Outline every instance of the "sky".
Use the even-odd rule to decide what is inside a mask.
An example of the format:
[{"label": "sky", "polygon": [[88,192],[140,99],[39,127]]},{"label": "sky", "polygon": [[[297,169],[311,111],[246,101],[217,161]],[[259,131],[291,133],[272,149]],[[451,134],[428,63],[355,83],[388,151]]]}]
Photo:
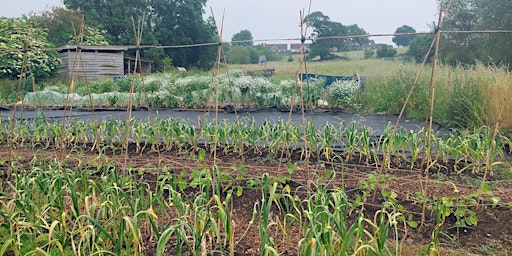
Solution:
[{"label": "sky", "polygon": [[[331,21],[338,22],[344,25],[356,24],[370,34],[392,34],[399,27],[403,25],[411,26],[418,32],[426,32],[430,30],[430,25],[438,19],[437,0],[354,0],[350,1],[342,0],[208,0],[205,16],[213,15],[219,28],[222,27],[222,37],[224,41],[230,41],[233,35],[245,29],[249,30],[255,40],[264,40],[260,42],[272,43],[289,42],[276,39],[286,39],[297,38],[301,37],[300,18],[300,12],[307,14],[311,12],[319,11],[329,17]],[[50,10],[52,6],[63,6],[62,0],[0,0],[0,16],[11,17],[19,17],[23,14],[27,14],[32,12],[39,13],[46,10]],[[392,44],[392,37],[370,37],[377,43],[383,43]],[[309,35],[311,29],[305,33]]]}]

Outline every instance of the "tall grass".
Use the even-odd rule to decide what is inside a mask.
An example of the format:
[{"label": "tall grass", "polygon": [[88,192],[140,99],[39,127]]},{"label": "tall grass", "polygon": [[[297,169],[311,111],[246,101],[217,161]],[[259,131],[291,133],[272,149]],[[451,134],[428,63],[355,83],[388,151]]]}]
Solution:
[{"label": "tall grass", "polygon": [[[512,74],[506,67],[490,66],[479,63],[473,66],[453,66],[442,65],[436,70],[437,74],[434,118],[451,126],[462,128],[472,128],[484,125],[491,126],[500,121],[501,127],[512,131],[512,104],[510,100],[512,96]],[[401,110],[407,94],[411,89],[416,76],[420,69],[420,65],[403,60],[364,59],[363,52],[355,51],[356,52],[340,53],[344,58],[340,60],[317,62],[312,61],[306,64],[307,72],[328,75],[339,75],[346,76],[356,73],[364,77],[366,81],[366,89],[362,97],[363,111],[376,112],[397,113]],[[423,70],[406,109],[408,115],[415,118],[424,119],[428,108],[428,89],[430,82],[431,67],[427,65]],[[276,69],[277,79],[291,79],[294,75],[298,68],[298,63],[281,61],[279,62],[269,62],[269,66]],[[262,67],[246,65],[235,67],[241,69],[257,69]],[[502,106],[504,110],[500,118],[499,113]]]},{"label": "tall grass", "polygon": [[[512,104],[509,100],[512,96],[512,74],[505,67],[489,66],[478,64],[471,67],[456,66],[458,67],[441,66],[437,72],[436,93],[433,119],[452,127],[464,129],[485,126],[493,126],[498,120],[501,128],[510,131],[512,127]],[[363,108],[371,112],[397,113],[401,110],[407,94],[413,85],[415,77],[419,69],[417,65],[410,63],[400,63],[389,61],[385,69],[379,72],[376,68],[370,73],[361,75],[366,76],[366,90],[362,98]],[[427,115],[428,88],[430,81],[430,72],[427,67],[423,72],[414,88],[409,102],[405,109],[407,114],[412,118],[424,119]],[[503,107],[502,117],[498,115]]]}]

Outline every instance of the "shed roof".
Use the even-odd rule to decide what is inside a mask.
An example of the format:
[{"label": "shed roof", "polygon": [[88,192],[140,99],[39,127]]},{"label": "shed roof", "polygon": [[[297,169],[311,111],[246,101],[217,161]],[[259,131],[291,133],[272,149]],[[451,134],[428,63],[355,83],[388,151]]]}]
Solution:
[{"label": "shed roof", "polygon": [[85,45],[81,46],[73,45],[65,45],[56,48],[56,51],[61,52],[71,50],[75,50],[79,49],[89,51],[124,51],[128,50],[128,46],[118,46],[120,45],[112,46],[91,46]]}]

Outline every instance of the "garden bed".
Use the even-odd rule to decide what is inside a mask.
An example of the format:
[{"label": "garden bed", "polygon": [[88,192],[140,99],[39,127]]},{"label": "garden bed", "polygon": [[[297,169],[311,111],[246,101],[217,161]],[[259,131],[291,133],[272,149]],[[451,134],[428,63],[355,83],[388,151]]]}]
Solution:
[{"label": "garden bed", "polygon": [[375,115],[361,116],[339,111],[306,112],[304,121],[301,111],[291,113],[271,108],[267,109],[240,109],[236,116],[232,111],[218,112],[219,123],[214,121],[215,112],[207,113],[202,123],[203,111],[158,109],[131,112],[133,118],[126,121],[126,112],[121,109],[103,109],[97,112],[84,109],[20,110],[13,120],[13,109],[2,113],[0,166],[2,170],[0,239],[4,241],[6,254],[24,254],[42,251],[52,254],[104,253],[154,255],[200,254],[263,255],[312,255],[321,251],[330,256],[336,252],[414,255],[424,253],[445,255],[452,253],[500,254],[511,250],[512,231],[505,223],[512,223],[510,156],[505,149],[511,145],[508,139],[485,128],[452,133],[425,130],[421,121],[407,120],[396,130],[389,129],[398,116],[392,115]]},{"label": "garden bed", "polygon": [[[363,211],[363,217],[373,221],[379,210],[391,211],[385,204],[400,206],[400,213],[406,216],[405,222],[399,221],[398,241],[402,255],[419,254],[433,241],[436,225],[440,225],[438,250],[443,255],[459,255],[467,253],[484,254],[504,253],[512,249],[512,231],[506,223],[512,223],[512,211],[508,202],[512,202],[510,176],[499,171],[488,179],[489,189],[481,197],[482,201],[474,204],[468,203],[477,198],[474,193],[479,189],[482,173],[454,173],[451,162],[440,166],[429,174],[429,190],[423,199],[459,198],[459,204],[448,206],[450,213],[441,225],[437,219],[434,201],[429,201],[421,228],[422,205],[419,182],[426,181],[421,169],[411,168],[405,163],[394,161],[390,168],[379,169],[358,161],[358,155],[348,162],[339,157],[331,160],[312,158],[303,160],[299,151],[284,159],[280,170],[278,159],[249,151],[242,159],[234,153],[224,153],[220,147],[214,161],[212,151],[201,149],[194,153],[182,154],[177,151],[147,152],[135,152],[136,146],[131,144],[128,151],[108,152],[97,152],[84,144],[79,150],[65,151],[52,148],[17,148],[14,155],[21,174],[34,168],[36,162],[45,163],[49,166],[38,166],[43,169],[56,164],[69,171],[93,170],[87,179],[102,179],[112,176],[106,170],[115,171],[120,180],[135,182],[129,186],[148,187],[153,194],[160,196],[161,204],[167,204],[170,210],[157,211],[162,205],[157,204],[153,206],[159,225],[178,217],[167,203],[172,202],[170,193],[159,191],[166,179],[181,180],[186,183],[181,192],[184,202],[194,203],[194,197],[204,193],[213,194],[200,188],[196,180],[200,172],[216,166],[224,178],[222,182],[221,200],[226,200],[226,195],[231,192],[232,200],[229,204],[231,226],[235,242],[234,249],[235,255],[261,255],[261,236],[257,223],[261,221],[260,213],[255,214],[255,205],[262,205],[262,197],[269,188],[262,179],[266,174],[277,184],[277,193],[281,195],[272,205],[270,215],[271,226],[266,230],[275,243],[274,248],[282,255],[300,255],[299,245],[304,246],[305,229],[296,221],[286,218],[285,203],[289,195],[299,201],[296,207],[308,208],[307,203],[320,194],[324,195],[342,190],[352,204],[360,204],[347,216],[347,225],[354,223]],[[140,229],[140,250],[143,255],[155,255],[158,241],[150,226],[142,225]],[[178,253],[176,238],[170,238],[164,256]],[[386,245],[394,253],[394,236],[391,229]],[[220,250],[229,251],[228,245],[222,249],[208,244],[207,250]],[[466,218],[471,218],[477,216],[477,223],[468,226]],[[1,155],[9,155],[9,149],[2,146]],[[455,216],[456,209],[464,209],[464,215]],[[491,197],[500,198],[499,203],[492,204]],[[369,232],[373,232],[371,224],[365,224]],[[115,214],[123,215],[124,210]],[[191,249],[181,248],[191,253]],[[216,202],[210,202],[213,208]],[[131,188],[125,187],[127,193]],[[303,215],[305,223],[307,218]]]}]

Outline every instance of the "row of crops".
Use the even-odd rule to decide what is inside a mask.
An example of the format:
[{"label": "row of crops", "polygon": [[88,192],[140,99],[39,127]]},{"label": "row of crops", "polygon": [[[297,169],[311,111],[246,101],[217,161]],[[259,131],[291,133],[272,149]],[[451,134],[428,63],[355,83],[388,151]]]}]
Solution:
[{"label": "row of crops", "polygon": [[[205,124],[199,128],[172,119],[141,121],[106,121],[100,122],[77,120],[73,122],[51,123],[43,119],[24,121],[2,120],[1,142],[12,149],[10,159],[2,155],[1,167],[10,173],[1,180],[0,209],[0,254],[27,255],[89,255],[94,254],[131,255],[197,255],[212,254],[235,255],[241,243],[253,232],[260,242],[256,251],[262,255],[279,255],[288,245],[301,255],[399,255],[404,238],[410,230],[418,227],[419,217],[411,215],[396,199],[396,194],[388,190],[373,176],[360,181],[361,197],[349,198],[342,185],[333,187],[327,185],[345,169],[331,169],[316,179],[316,189],[292,188],[284,182],[265,173],[262,177],[251,177],[243,166],[225,168],[201,164],[210,148],[239,156],[256,152],[278,158],[282,153],[289,154],[297,150],[305,158],[311,156],[334,162],[340,160],[346,162],[359,158],[360,163],[377,167],[390,164],[391,157],[414,167],[414,163],[422,157],[453,164],[453,169],[458,172],[491,170],[500,166],[499,158],[510,145],[508,139],[484,128],[469,132],[438,135],[425,131],[387,130],[381,135],[355,122],[332,124],[319,128],[284,122],[256,124],[254,120]],[[431,243],[424,249],[426,254],[437,255],[443,224],[450,215],[458,218],[453,227],[459,228],[476,225],[479,219],[467,205],[476,203],[480,196],[472,194],[450,198],[446,197],[418,199],[417,204],[425,203],[436,217]],[[148,165],[143,167],[123,166],[108,159],[121,155],[127,148],[125,142],[135,146],[134,153],[146,156],[173,151],[190,158],[198,166],[184,169],[171,164]],[[242,223],[233,221],[236,202],[255,189],[261,196],[251,204],[252,218]],[[367,215],[366,197],[379,186],[385,200],[372,216]],[[52,148],[64,154],[60,159],[45,156],[44,152]],[[26,148],[32,156],[24,163],[18,151]],[[295,233],[302,237],[297,243],[285,241]],[[152,180],[142,179],[147,174],[154,175]],[[85,154],[92,151],[96,153],[92,159]],[[500,198],[492,197],[495,206]]]},{"label": "row of crops", "polygon": [[[390,255],[391,251],[385,240],[407,226],[403,224],[409,220],[390,202],[374,218],[364,218],[364,204],[351,202],[342,190],[333,191],[320,190],[305,198],[273,182],[268,175],[256,180],[261,186],[262,191],[260,200],[254,202],[252,220],[235,225],[232,219],[233,201],[248,192],[236,192],[231,188],[224,187],[227,191],[224,196],[211,193],[211,187],[216,185],[209,169],[198,169],[191,172],[195,179],[186,180],[188,190],[183,189],[178,178],[174,179],[163,169],[152,188],[146,183],[140,181],[141,170],[125,170],[122,175],[117,166],[106,164],[96,169],[63,161],[49,161],[44,158],[34,158],[28,166],[15,172],[11,182],[7,182],[0,197],[2,221],[0,227],[0,254],[7,255],[203,255],[210,254],[235,255],[240,242],[244,240],[249,229],[257,229],[262,243],[255,248],[263,255],[279,255],[280,246],[269,230],[277,226],[285,237],[295,230],[304,236],[299,244],[293,244],[301,255],[333,255],[339,252],[347,255],[352,253]],[[355,215],[356,221],[348,225],[348,219]],[[282,211],[282,216],[272,211],[275,207]],[[195,188],[193,196],[188,195],[191,187]]]},{"label": "row of crops", "polygon": [[186,154],[198,151],[198,147],[207,148],[221,148],[223,152],[242,156],[247,152],[257,152],[276,157],[284,153],[289,156],[294,152],[301,152],[302,158],[313,156],[319,159],[329,160],[339,154],[348,162],[356,156],[368,165],[381,166],[383,160],[393,158],[409,164],[412,169],[419,158],[436,160],[442,163],[453,162],[454,171],[470,170],[476,172],[492,169],[495,165],[500,164],[499,159],[510,146],[510,139],[485,127],[469,131],[440,134],[433,133],[426,129],[416,130],[394,129],[390,126],[380,135],[362,123],[355,121],[348,123],[328,123],[322,127],[314,127],[313,123],[308,122],[304,125],[280,120],[274,123],[267,121],[258,126],[253,118],[233,122],[223,121],[218,123],[210,122],[198,127],[171,118],[162,120],[158,118],[141,121],[134,119],[127,121],[110,120],[101,122],[80,120],[70,122],[48,122],[44,119],[16,121],[9,118],[1,123],[3,132],[0,136],[0,142],[21,146],[66,149],[92,145],[90,149],[101,152],[106,148],[115,151],[126,149],[126,143],[134,143],[136,153],[142,154],[149,152],[175,151]]},{"label": "row of crops", "polygon": [[[325,89],[324,80],[320,79],[304,83],[302,93],[300,92],[300,88],[294,80],[274,80],[259,76],[247,76],[242,70],[235,70],[228,75],[220,75],[217,80],[207,75],[193,75],[184,77],[176,74],[166,73],[152,75],[145,78],[137,77],[133,79],[129,76],[113,80],[112,79],[93,81],[88,84],[79,84],[72,89],[65,84],[48,86],[39,91],[27,93],[23,100],[23,104],[35,106],[73,105],[84,106],[128,106],[131,97],[135,105],[162,107],[199,107],[207,104],[211,105],[216,103],[260,107],[267,106],[299,104],[303,94],[303,101],[316,107],[318,104],[354,108],[361,107],[358,100],[360,85],[353,81],[337,81]],[[133,84],[133,94],[129,93]]]},{"label": "row of crops", "polygon": [[[389,127],[383,131],[376,131],[358,121],[331,123],[316,128],[312,122],[297,123],[293,121],[261,122],[252,118],[202,123],[197,126],[172,118],[166,119],[90,121],[64,118],[62,122],[50,122],[43,116],[24,121],[4,115],[0,121],[0,166],[2,178],[0,184],[0,255],[90,255],[94,254],[131,255],[235,255],[239,254],[260,255],[408,255],[403,246],[409,235],[423,228],[430,238],[420,250],[424,255],[440,255],[443,241],[456,241],[461,232],[476,228],[480,220],[476,209],[482,207],[510,211],[512,207],[505,184],[489,180],[493,175],[509,172],[511,164],[504,160],[510,152],[510,140],[496,129],[487,127],[439,133],[427,129],[411,130]],[[41,92],[26,93],[22,103],[35,106],[62,105],[89,106],[125,106],[132,104],[142,106],[196,107],[231,104],[251,107],[302,104],[312,107],[327,105],[355,110],[360,108],[360,86],[351,81],[338,82],[325,89],[323,80],[304,82],[302,90],[295,81],[246,76],[242,71],[235,71],[228,77],[213,78],[205,75],[184,76],[173,74],[159,74],[142,79],[129,77],[114,80],[92,81],[86,84],[46,86]],[[460,185],[442,175],[460,175],[459,179],[472,179],[474,186]],[[390,184],[412,184],[415,190],[400,193]],[[401,171],[415,177],[406,179],[397,176]],[[350,188],[346,183],[351,175],[357,176]],[[222,157],[238,160],[224,164]],[[437,174],[442,178],[433,182],[428,180]],[[262,164],[252,168],[251,160]]]}]

